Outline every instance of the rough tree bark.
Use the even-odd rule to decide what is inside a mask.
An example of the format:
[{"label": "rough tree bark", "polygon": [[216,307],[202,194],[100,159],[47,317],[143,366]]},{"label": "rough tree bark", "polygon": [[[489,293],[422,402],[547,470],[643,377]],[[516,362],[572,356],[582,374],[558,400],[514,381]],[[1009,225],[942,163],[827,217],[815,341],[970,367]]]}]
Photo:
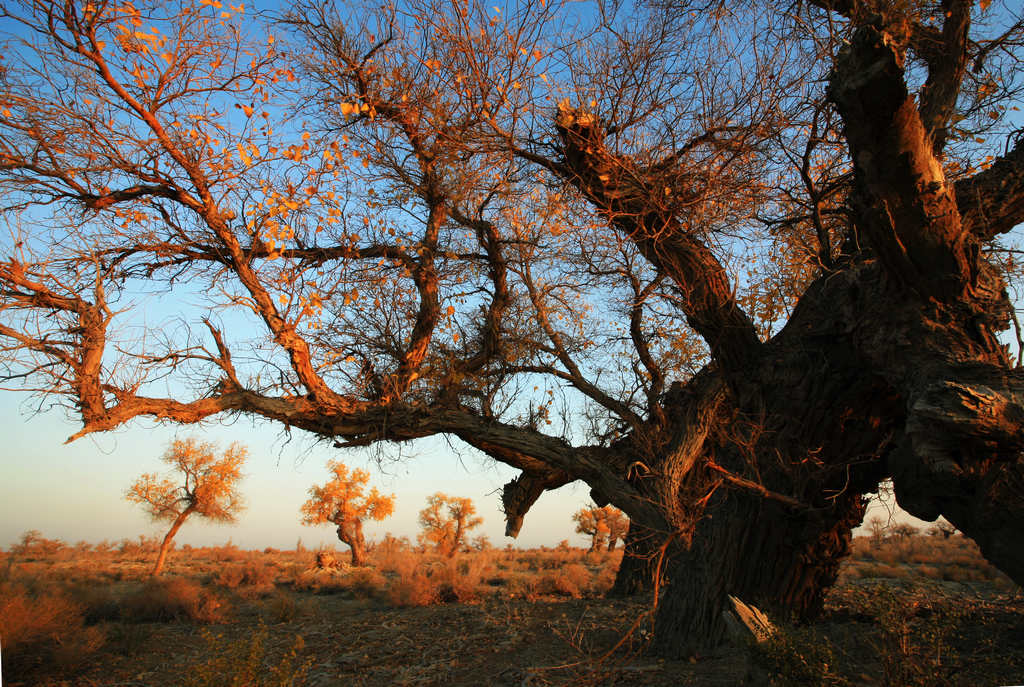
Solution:
[{"label": "rough tree bark", "polygon": [[623,546],[623,556],[613,584],[608,593],[610,597],[624,597],[638,595],[652,590],[657,561],[658,545],[665,539],[654,532],[645,531],[638,523],[631,521]]},{"label": "rough tree bark", "polygon": [[358,519],[337,523],[337,535],[340,541],[341,541],[349,546],[351,555],[351,564],[357,567],[365,565],[366,556],[365,551],[365,540],[363,532],[362,522]]},{"label": "rough tree bark", "polygon": [[[830,94],[846,124],[856,183],[851,211],[864,250],[841,256],[836,268],[810,285],[784,329],[765,344],[742,334],[751,328],[728,294],[716,260],[653,201],[634,170],[630,190],[615,181],[627,163],[604,150],[600,125],[585,112],[562,109],[558,123],[565,149],[564,173],[648,258],[675,279],[692,326],[706,338],[716,362],[675,394],[668,394],[661,409],[672,423],[662,456],[645,455],[645,475],[631,481],[660,506],[668,533],[654,642],[660,655],[702,653],[724,637],[722,610],[727,593],[785,616],[814,618],[848,548],[851,530],[863,519],[864,499],[885,477],[893,477],[898,501],[910,512],[929,521],[941,515],[977,541],[986,557],[1019,582],[1024,581],[1024,555],[1015,544],[1024,533],[1021,382],[994,332],[1005,328],[1010,305],[1003,282],[980,256],[977,236],[985,230],[962,222],[954,186],[946,181],[938,155],[942,118],[936,82],[920,108],[904,83],[900,37],[868,22],[836,60]],[[618,589],[628,588],[635,566],[625,570]],[[695,518],[684,511],[696,502],[705,506]],[[621,494],[612,489],[604,494],[614,504]]]}]

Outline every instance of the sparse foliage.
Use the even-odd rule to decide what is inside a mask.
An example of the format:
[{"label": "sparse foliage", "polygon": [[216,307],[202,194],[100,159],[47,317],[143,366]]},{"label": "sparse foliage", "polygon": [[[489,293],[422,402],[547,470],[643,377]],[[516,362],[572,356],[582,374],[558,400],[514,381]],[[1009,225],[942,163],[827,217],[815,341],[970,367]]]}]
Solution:
[{"label": "sparse foliage", "polygon": [[919,530],[912,525],[905,523],[900,523],[893,526],[891,530],[894,536],[901,540],[905,540],[918,534]]},{"label": "sparse foliage", "polygon": [[173,440],[161,459],[170,466],[175,478],[162,478],[156,473],[144,473],[126,492],[125,499],[142,506],[155,521],[171,521],[171,527],[163,539],[153,570],[154,577],[161,574],[172,540],[186,519],[192,515],[217,522],[233,522],[244,506],[237,484],[242,477],[242,467],[247,457],[247,449],[240,443],[233,443],[219,456],[216,444],[190,438]]},{"label": "sparse foliage", "polygon": [[427,507],[419,512],[419,522],[423,530],[420,536],[420,542],[431,544],[446,557],[452,557],[466,545],[468,531],[482,524],[483,518],[475,516],[476,510],[470,498],[449,496],[439,492],[427,498]]},{"label": "sparse foliage", "polygon": [[947,539],[956,533],[956,528],[949,523],[943,520],[939,520],[933,527],[929,528],[928,533],[933,536],[940,536],[944,539]]},{"label": "sparse foliage", "polygon": [[302,505],[303,523],[313,525],[331,523],[336,526],[338,539],[350,547],[352,565],[359,566],[365,564],[366,546],[363,530],[363,522],[367,520],[380,521],[390,516],[394,509],[394,495],[382,495],[375,486],[366,493],[370,473],[362,469],[351,470],[343,463],[331,460],[327,467],[334,477],[323,486],[315,485],[309,489],[310,498]]},{"label": "sparse foliage", "polygon": [[880,547],[888,535],[890,531],[889,525],[879,517],[877,516],[870,519],[867,524],[869,535],[872,545],[876,548]]}]

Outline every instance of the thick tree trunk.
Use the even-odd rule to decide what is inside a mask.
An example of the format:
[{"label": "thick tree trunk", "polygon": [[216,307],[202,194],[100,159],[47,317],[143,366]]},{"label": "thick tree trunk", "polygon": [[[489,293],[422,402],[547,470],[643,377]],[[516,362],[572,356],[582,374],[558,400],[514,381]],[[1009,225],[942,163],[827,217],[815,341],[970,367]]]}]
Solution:
[{"label": "thick tree trunk", "polygon": [[348,545],[350,549],[352,566],[359,567],[365,565],[366,556],[365,553],[365,541],[362,526],[362,522],[358,520],[353,520],[355,521],[339,523],[337,529],[337,533],[339,540]]},{"label": "thick tree trunk", "polygon": [[[826,591],[835,581],[841,559],[847,554],[852,530],[863,518],[864,498],[887,474],[887,459],[899,442],[906,418],[904,401],[866,363],[845,331],[857,321],[855,311],[875,294],[854,279],[830,275],[802,299],[785,330],[766,344],[763,355],[742,374],[727,380],[727,396],[709,412],[696,412],[721,373],[708,369],[665,402],[679,419],[679,439],[668,447],[664,462],[651,472],[649,487],[666,509],[666,519],[675,534],[662,555],[656,617],[654,651],[672,658],[705,653],[723,641],[726,629],[722,614],[729,594],[776,617],[810,620],[820,612]],[[854,275],[870,279],[877,270],[853,269]],[[628,589],[625,570],[619,588]]]},{"label": "thick tree trunk", "polygon": [[652,590],[659,546],[664,540],[665,536],[644,528],[635,521],[631,521],[624,542],[623,558],[617,571],[614,583],[607,596],[622,597],[632,596]]},{"label": "thick tree trunk", "polygon": [[709,504],[708,515],[699,524],[689,547],[683,542],[670,543],[664,559],[664,587],[659,590],[654,632],[654,649],[659,655],[677,658],[705,653],[722,642],[727,631],[723,615],[728,595],[733,595],[777,618],[811,620],[822,611],[824,594],[835,581],[841,559],[848,553],[851,530],[863,517],[864,502],[852,494],[830,512],[797,515],[786,511],[784,507],[744,494],[727,493]]}]

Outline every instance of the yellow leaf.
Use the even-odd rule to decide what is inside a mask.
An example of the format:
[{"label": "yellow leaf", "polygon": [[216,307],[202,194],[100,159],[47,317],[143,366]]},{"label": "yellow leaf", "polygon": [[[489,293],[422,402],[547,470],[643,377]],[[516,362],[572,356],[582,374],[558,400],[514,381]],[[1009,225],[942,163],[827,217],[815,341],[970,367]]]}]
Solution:
[{"label": "yellow leaf", "polygon": [[174,60],[174,55],[170,53],[164,53],[160,56],[169,64],[173,64]]}]

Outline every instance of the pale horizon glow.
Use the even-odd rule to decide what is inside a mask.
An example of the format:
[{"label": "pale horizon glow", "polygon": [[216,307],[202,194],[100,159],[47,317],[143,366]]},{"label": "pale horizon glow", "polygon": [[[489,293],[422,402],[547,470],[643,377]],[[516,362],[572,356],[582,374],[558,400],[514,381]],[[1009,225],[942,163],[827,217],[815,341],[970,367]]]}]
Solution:
[{"label": "pale horizon glow", "polygon": [[504,537],[504,518],[499,508],[501,488],[517,471],[484,457],[469,448],[459,449],[460,456],[440,437],[386,448],[388,457],[378,466],[376,449],[340,450],[295,429],[290,440],[271,423],[238,419],[232,425],[174,426],[138,421],[113,432],[88,436],[66,445],[62,442],[79,428],[58,410],[33,415],[25,411],[26,394],[8,392],[0,394],[0,409],[7,419],[5,459],[0,464],[0,480],[5,485],[0,503],[0,547],[9,548],[28,530],[39,530],[45,537],[73,543],[137,539],[139,535],[163,537],[168,525],[150,520],[143,510],[122,498],[126,489],[141,473],[167,470],[160,458],[172,438],[192,436],[225,447],[234,440],[247,445],[250,453],[241,487],[247,506],[234,524],[209,524],[196,517],[188,520],[175,538],[176,545],[213,546],[231,542],[245,549],[294,549],[299,538],[307,549],[323,546],[347,549],[337,538],[333,527],[301,525],[299,509],[311,484],[327,481],[326,462],[331,458],[371,471],[370,485],[396,496],[395,514],[382,522],[366,522],[367,538],[378,540],[388,533],[415,541],[420,529],[416,519],[428,496],[438,491],[471,498],[485,522],[470,535],[486,535],[497,548],[511,542],[516,547],[556,546],[563,538],[580,547],[588,538],[575,533],[571,514],[590,503],[589,490],[580,482],[543,495],[531,511],[517,540]]}]

